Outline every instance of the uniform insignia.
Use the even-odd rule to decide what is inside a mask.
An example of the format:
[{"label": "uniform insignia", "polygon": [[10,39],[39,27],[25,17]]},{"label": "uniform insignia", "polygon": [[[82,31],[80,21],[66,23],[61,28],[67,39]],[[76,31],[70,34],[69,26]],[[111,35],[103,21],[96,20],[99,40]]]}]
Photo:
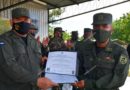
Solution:
[{"label": "uniform insignia", "polygon": [[103,15],[99,15],[98,18],[99,20],[103,20],[104,19]]},{"label": "uniform insignia", "polygon": [[6,44],[4,42],[0,42],[0,47],[4,46]]},{"label": "uniform insignia", "polygon": [[122,64],[126,64],[128,60],[126,56],[125,55],[121,55],[120,60],[121,65]]}]

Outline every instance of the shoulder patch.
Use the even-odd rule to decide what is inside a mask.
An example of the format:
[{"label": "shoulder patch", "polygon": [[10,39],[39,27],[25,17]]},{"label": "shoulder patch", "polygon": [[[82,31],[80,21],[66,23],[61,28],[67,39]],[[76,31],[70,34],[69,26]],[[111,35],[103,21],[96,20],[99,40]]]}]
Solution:
[{"label": "shoulder patch", "polygon": [[6,44],[4,42],[0,42],[0,47],[4,46]]},{"label": "shoulder patch", "polygon": [[121,64],[126,64],[128,60],[128,59],[125,55],[121,55],[120,58],[120,60],[119,60]]}]

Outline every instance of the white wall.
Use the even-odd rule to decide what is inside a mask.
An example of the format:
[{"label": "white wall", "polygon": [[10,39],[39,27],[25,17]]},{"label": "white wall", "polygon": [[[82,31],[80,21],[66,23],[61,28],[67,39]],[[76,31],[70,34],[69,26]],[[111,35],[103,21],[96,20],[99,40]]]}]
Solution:
[{"label": "white wall", "polygon": [[[32,19],[37,21],[37,24],[39,28],[39,32],[38,32],[37,36],[40,36],[41,41],[43,37],[47,37],[48,35],[48,13],[47,9],[44,5],[38,4],[34,2],[29,2],[24,4],[23,4],[16,7],[15,8],[19,7],[23,7],[29,9],[30,13],[30,15]],[[9,8],[11,9],[8,9],[4,11],[0,12],[0,16],[6,18],[11,18],[11,10],[14,8]],[[5,2],[9,4],[11,3],[9,2]],[[2,3],[2,1],[0,0],[0,3]],[[9,1],[11,0],[6,0]],[[3,4],[0,4],[0,6],[1,5]]]}]

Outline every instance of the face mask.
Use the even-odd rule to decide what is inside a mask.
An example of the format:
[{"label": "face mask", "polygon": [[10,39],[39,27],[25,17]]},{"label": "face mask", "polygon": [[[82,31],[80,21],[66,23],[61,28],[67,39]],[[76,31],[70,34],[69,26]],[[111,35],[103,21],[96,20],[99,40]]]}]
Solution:
[{"label": "face mask", "polygon": [[104,42],[109,39],[111,35],[111,31],[100,30],[96,30],[94,31],[95,35],[94,33],[94,38],[95,38],[97,42],[101,43]]},{"label": "face mask", "polygon": [[59,32],[55,32],[55,37],[61,37],[61,33]]},{"label": "face mask", "polygon": [[24,22],[17,22],[19,23],[14,23],[13,25],[13,29],[18,33],[22,35],[24,35],[28,33],[30,28],[31,24]]}]

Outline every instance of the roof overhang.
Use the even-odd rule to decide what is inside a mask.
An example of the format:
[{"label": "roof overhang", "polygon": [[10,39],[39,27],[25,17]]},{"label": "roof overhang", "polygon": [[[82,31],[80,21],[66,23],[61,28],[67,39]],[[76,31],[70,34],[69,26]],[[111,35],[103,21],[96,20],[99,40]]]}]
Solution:
[{"label": "roof overhang", "polygon": [[84,2],[93,1],[91,0],[37,0],[43,2],[47,4],[47,8],[50,10],[51,9],[59,8],[63,7],[77,4],[77,5]]},{"label": "roof overhang", "polygon": [[9,6],[5,4],[7,3],[5,2],[1,3],[2,6],[0,6],[0,12],[6,10],[10,8],[12,8],[25,3],[30,2],[34,2],[47,6],[48,10],[52,9],[59,8],[63,7],[77,4],[77,5],[84,2],[93,1],[91,0],[9,0],[10,4]]}]

